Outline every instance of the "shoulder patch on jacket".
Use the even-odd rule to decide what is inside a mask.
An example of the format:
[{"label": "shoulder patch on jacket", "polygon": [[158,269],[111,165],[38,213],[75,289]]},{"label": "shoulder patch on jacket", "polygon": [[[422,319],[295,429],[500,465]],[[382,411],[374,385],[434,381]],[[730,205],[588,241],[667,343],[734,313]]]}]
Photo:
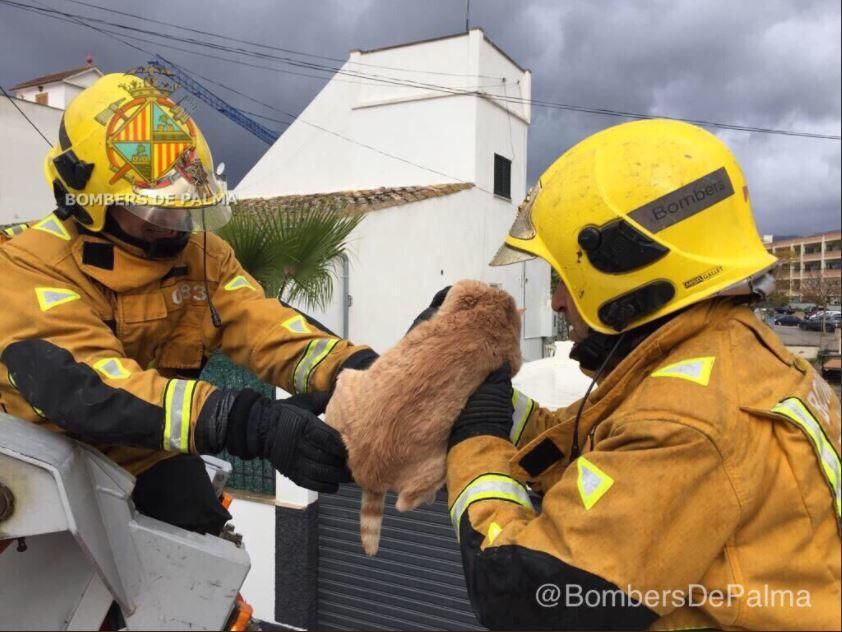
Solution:
[{"label": "shoulder patch on jacket", "polygon": [[668,377],[682,379],[704,386],[708,386],[716,358],[711,356],[688,359],[668,365],[659,369],[651,373],[651,377]]},{"label": "shoulder patch on jacket", "polygon": [[60,305],[73,301],[81,299],[81,296],[76,292],[72,290],[63,288],[43,287],[36,287],[35,292],[41,311],[45,312]]},{"label": "shoulder patch on jacket", "polygon": [[61,221],[53,214],[49,215],[32,226],[32,229],[44,232],[66,241],[71,241],[71,236]]},{"label": "shoulder patch on jacket", "polygon": [[301,315],[296,315],[281,323],[284,328],[295,334],[308,334],[312,332],[307,325],[305,318]]},{"label": "shoulder patch on jacket", "polygon": [[255,289],[249,281],[242,275],[238,275],[223,286],[226,291],[232,291],[243,288],[246,288],[254,291]]},{"label": "shoulder patch on jacket", "polygon": [[584,457],[580,457],[576,460],[578,473],[577,485],[581,498],[586,510],[590,510],[607,492],[614,483],[614,479]]}]

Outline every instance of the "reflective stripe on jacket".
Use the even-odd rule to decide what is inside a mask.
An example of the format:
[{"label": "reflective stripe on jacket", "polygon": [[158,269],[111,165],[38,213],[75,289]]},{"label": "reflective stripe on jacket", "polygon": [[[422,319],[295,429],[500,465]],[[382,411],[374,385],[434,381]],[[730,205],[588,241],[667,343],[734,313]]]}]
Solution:
[{"label": "reflective stripe on jacket", "polygon": [[[5,366],[0,372],[0,403],[8,413],[84,438],[135,474],[169,455],[193,450],[192,429],[204,403],[215,387],[196,378],[208,357],[217,349],[267,382],[294,392],[330,389],[337,369],[351,355],[363,349],[324,331],[296,311],[265,295],[260,285],[241,267],[228,244],[214,234],[207,234],[206,281],[203,236],[193,234],[182,253],[173,259],[154,261],[135,254],[98,235],[78,232],[74,220],[61,221],[51,214],[0,247],[0,358]],[[208,290],[222,320],[221,329],[213,326],[207,302]]]},{"label": "reflective stripe on jacket", "polygon": [[[497,437],[474,437],[454,446],[448,457],[448,485],[452,515],[460,539],[469,593],[484,625],[508,628],[601,628],[840,629],[840,404],[835,394],[806,361],[790,353],[771,330],[744,307],[719,299],[702,303],[671,320],[642,343],[607,376],[592,395],[579,423],[583,456],[569,462],[573,422],[578,402],[553,414],[535,405],[519,434],[519,447]],[[540,512],[533,509],[526,486],[544,491]]]}]

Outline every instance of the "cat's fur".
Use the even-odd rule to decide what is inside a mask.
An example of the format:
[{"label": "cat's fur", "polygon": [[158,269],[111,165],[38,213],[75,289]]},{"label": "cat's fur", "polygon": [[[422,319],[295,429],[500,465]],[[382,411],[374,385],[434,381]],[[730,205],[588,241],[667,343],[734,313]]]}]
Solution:
[{"label": "cat's fur", "polygon": [[505,292],[476,281],[461,281],[452,288],[435,316],[412,330],[394,347],[385,353],[366,371],[344,370],[339,375],[335,391],[326,410],[326,422],[340,432],[348,448],[350,469],[356,482],[363,488],[361,515],[361,541],[367,554],[374,555],[378,549],[386,491],[398,491],[396,508],[406,512],[425,502],[432,502],[445,481],[447,440],[453,424],[469,397],[491,372],[507,361],[515,374],[521,366],[520,337],[520,317],[513,298]]}]

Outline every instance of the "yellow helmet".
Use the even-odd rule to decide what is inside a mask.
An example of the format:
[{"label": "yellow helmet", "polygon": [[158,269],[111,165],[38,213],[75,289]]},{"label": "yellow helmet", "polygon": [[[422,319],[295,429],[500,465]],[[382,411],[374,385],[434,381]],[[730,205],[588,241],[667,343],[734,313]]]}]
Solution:
[{"label": "yellow helmet", "polygon": [[99,79],[70,102],[61,120],[58,144],[51,148],[44,162],[45,177],[54,190],[60,218],[72,216],[89,230],[100,231],[104,227],[107,208],[111,205],[121,205],[146,220],[171,229],[187,231],[216,229],[230,218],[225,182],[214,173],[211,152],[203,135],[186,111],[169,98],[173,86],[127,74],[108,74]]},{"label": "yellow helmet", "polygon": [[694,125],[668,120],[646,120],[621,124],[592,135],[563,154],[544,173],[519,209],[517,219],[491,265],[505,265],[539,256],[549,262],[562,279],[584,320],[595,331],[610,335],[640,326],[716,294],[768,294],[774,286],[771,272],[777,260],[765,250],[753,220],[748,191],[742,172],[732,153],[717,137]]}]

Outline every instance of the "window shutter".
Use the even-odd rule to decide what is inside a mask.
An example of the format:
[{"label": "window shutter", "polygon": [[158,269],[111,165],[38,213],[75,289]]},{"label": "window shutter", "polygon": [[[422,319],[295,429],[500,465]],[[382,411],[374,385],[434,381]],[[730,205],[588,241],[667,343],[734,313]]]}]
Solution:
[{"label": "window shutter", "polygon": [[494,153],[494,194],[511,200],[511,160]]}]

